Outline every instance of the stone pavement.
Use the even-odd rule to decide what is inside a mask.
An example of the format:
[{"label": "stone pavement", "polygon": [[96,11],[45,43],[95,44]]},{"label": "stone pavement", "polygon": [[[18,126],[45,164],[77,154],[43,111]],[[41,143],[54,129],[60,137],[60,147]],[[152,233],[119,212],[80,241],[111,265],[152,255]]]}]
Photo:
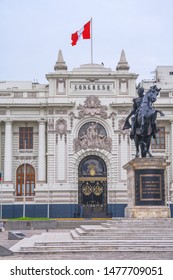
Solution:
[{"label": "stone pavement", "polygon": [[[132,259],[141,260],[173,260],[173,252],[87,252],[83,253],[83,252],[68,253],[64,252],[65,253],[60,253],[52,254],[54,253],[40,254],[21,254],[15,253],[14,255],[10,256],[0,257],[0,260],[134,260]],[[8,240],[8,233],[9,232],[5,231],[0,233],[0,245],[1,245],[7,248],[10,248],[18,242],[18,240]],[[46,232],[45,230],[23,230],[20,232],[22,232],[28,237]],[[69,229],[60,229],[56,230],[52,230],[50,231],[57,232],[69,232]]]}]

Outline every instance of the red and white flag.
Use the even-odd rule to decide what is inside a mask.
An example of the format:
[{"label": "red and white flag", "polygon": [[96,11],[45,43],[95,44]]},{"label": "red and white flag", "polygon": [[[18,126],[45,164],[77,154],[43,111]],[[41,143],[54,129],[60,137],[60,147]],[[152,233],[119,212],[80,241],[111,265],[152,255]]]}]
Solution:
[{"label": "red and white flag", "polygon": [[76,45],[78,41],[80,38],[85,39],[90,39],[91,37],[91,30],[90,32],[91,26],[91,20],[85,24],[79,31],[77,31],[71,35],[71,38],[72,42],[71,41],[72,46]]}]

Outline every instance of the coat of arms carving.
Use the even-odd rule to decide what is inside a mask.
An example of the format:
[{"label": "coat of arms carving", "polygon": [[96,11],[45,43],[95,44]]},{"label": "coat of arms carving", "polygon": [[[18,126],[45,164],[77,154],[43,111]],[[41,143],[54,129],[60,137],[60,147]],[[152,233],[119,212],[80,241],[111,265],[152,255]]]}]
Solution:
[{"label": "coat of arms carving", "polygon": [[61,119],[57,120],[56,125],[56,134],[60,134],[61,139],[62,137],[63,133],[66,137],[67,129],[67,124],[66,120],[62,119],[64,118],[59,118]]},{"label": "coat of arms carving", "polygon": [[101,105],[101,102],[98,97],[94,96],[88,96],[84,102],[84,105],[79,104],[78,108],[76,109],[80,110],[78,114],[79,116],[79,118],[84,118],[84,116],[92,116],[99,115],[103,118],[106,119],[107,117],[107,106],[105,105]]}]

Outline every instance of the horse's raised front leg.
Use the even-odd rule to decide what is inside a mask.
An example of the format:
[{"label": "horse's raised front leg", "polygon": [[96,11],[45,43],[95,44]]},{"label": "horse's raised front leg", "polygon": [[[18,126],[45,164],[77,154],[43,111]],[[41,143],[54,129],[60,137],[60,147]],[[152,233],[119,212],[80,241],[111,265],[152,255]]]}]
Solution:
[{"label": "horse's raised front leg", "polygon": [[160,116],[165,116],[165,115],[162,111],[158,110],[155,110],[157,111],[155,112],[160,114]]}]

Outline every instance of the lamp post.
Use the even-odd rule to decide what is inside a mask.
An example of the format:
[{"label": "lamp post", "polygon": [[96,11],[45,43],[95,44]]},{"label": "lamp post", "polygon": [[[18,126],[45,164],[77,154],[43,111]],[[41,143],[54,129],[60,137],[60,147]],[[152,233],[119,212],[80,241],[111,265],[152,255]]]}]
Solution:
[{"label": "lamp post", "polygon": [[[25,202],[26,190],[26,154],[24,157],[24,190],[23,205],[23,219],[25,216],[25,208],[26,204],[25,206],[26,202],[25,204],[26,200]],[[26,141],[25,139],[24,153],[26,153]]]},{"label": "lamp post", "polygon": [[50,208],[49,210],[50,206],[49,208],[50,204],[49,199],[50,192],[49,194],[49,182],[48,185],[48,197],[47,210],[47,218],[49,218],[50,214],[49,216],[49,212]]},{"label": "lamp post", "polygon": [[169,208],[170,210],[170,181],[169,176],[170,172],[169,174],[169,170],[168,168],[167,177],[167,186],[168,184],[167,193],[167,205]]}]

